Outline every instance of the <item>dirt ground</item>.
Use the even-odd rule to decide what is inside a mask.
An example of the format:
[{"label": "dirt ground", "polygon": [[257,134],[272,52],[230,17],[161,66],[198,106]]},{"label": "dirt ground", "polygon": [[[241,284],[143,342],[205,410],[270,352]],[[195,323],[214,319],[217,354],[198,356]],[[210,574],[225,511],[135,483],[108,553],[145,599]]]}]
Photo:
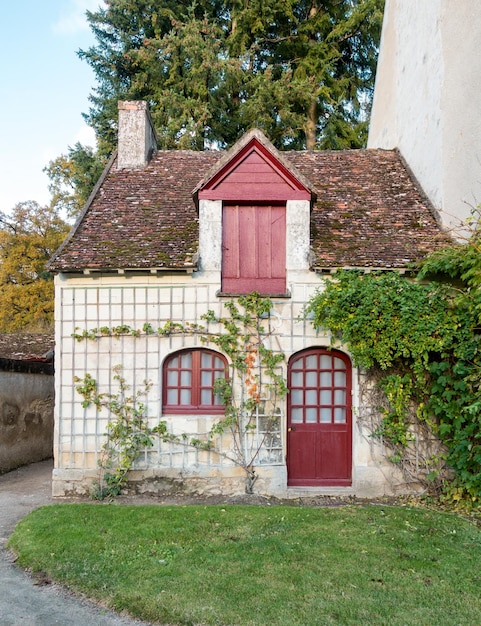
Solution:
[{"label": "dirt ground", "polygon": [[[202,505],[211,504],[267,506],[285,505],[297,507],[301,506],[312,507],[336,507],[348,505],[361,505],[371,501],[355,498],[351,496],[342,497],[336,496],[326,496],[306,497],[290,499],[280,499],[275,497],[256,494],[243,494],[230,496],[222,495],[193,495],[180,492],[160,496],[136,495],[127,495],[114,498],[115,502],[124,504],[161,505]],[[387,499],[383,499],[383,503],[387,503]]]},{"label": "dirt ground", "polygon": [[376,498],[360,498],[350,495],[345,496],[333,495],[322,495],[310,496],[306,495],[294,498],[278,498],[257,493],[249,494],[242,493],[235,495],[202,495],[188,494],[180,490],[179,491],[160,495],[153,495],[133,493],[115,497],[115,502],[124,504],[169,505],[203,505],[207,504],[269,506],[282,505],[296,507],[337,507],[349,505],[365,506],[370,505],[387,505],[402,504],[413,500],[412,496],[387,496]]}]

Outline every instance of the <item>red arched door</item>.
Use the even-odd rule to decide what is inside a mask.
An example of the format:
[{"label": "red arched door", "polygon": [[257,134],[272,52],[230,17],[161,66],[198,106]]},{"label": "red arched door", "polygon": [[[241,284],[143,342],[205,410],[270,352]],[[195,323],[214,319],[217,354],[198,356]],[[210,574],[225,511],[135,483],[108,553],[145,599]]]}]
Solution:
[{"label": "red arched door", "polygon": [[291,358],[288,368],[288,383],[287,458],[288,486],[350,486],[352,478],[352,369],[349,357],[340,351],[315,348],[299,352]]}]

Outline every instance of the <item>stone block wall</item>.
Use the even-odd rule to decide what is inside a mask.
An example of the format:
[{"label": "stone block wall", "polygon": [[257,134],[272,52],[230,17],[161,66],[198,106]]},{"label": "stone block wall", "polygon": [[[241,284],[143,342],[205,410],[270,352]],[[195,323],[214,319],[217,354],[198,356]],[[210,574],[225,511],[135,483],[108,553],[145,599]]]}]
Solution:
[{"label": "stone block wall", "polygon": [[[53,475],[53,491],[56,496],[88,493],[89,485],[99,477],[98,462],[102,452],[108,418],[107,411],[81,407],[82,398],[76,390],[75,377],[82,378],[87,372],[94,377],[102,393],[115,393],[117,389],[113,379],[113,368],[119,364],[133,394],[144,387],[146,379],[153,383],[147,397],[142,399],[146,404],[149,423],[154,426],[161,420],[166,420],[169,432],[179,435],[185,432],[202,437],[210,428],[215,416],[199,415],[162,415],[162,362],[172,351],[202,345],[197,336],[123,335],[119,337],[105,336],[77,341],[72,335],[87,330],[127,325],[140,330],[145,322],[158,329],[168,322],[201,322],[201,315],[211,308],[217,315],[223,312],[223,301],[217,295],[218,281],[176,277],[140,277],[127,281],[123,277],[101,276],[96,280],[86,277],[71,278],[66,281],[57,278],[56,374],[56,422],[54,444],[55,469]],[[187,448],[173,443],[157,443],[136,462],[136,477],[145,489],[166,489],[165,481],[177,490],[179,481],[200,492],[212,489],[228,493],[244,487],[237,468],[220,455]],[[317,333],[309,322],[301,317],[302,308],[320,283],[319,278],[310,273],[304,283],[289,284],[291,298],[273,298],[274,309],[271,323],[275,334],[270,338],[287,359],[296,352],[313,346],[326,347],[331,343],[327,335]],[[353,486],[338,491],[363,496],[380,495],[393,492],[393,467],[380,453],[380,448],[362,426],[363,407],[359,405],[358,373],[356,369],[353,381]],[[286,484],[286,406],[282,406],[279,418],[278,445],[273,455],[260,460],[258,489],[264,493],[283,497],[296,495]]]},{"label": "stone block wall", "polygon": [[53,452],[53,432],[54,386],[53,368],[52,364],[22,362],[9,359],[0,359],[0,473],[4,473],[20,466],[50,458]]}]

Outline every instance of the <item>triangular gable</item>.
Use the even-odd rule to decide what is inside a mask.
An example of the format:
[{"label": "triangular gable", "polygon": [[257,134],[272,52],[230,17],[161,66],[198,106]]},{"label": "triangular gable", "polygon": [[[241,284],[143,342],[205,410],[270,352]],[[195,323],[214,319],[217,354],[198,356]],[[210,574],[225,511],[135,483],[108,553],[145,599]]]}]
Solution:
[{"label": "triangular gable", "polygon": [[233,146],[207,175],[194,191],[199,199],[231,201],[282,202],[289,200],[311,200],[313,196],[310,183],[282,156],[259,130],[255,129],[247,134]]}]

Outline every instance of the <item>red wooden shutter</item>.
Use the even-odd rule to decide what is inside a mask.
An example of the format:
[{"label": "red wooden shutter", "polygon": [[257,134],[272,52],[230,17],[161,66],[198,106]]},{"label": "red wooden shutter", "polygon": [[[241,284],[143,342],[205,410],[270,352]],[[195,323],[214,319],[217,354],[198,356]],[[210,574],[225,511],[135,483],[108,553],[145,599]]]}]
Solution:
[{"label": "red wooden shutter", "polygon": [[268,295],[285,293],[286,283],[285,255],[286,249],[286,227],[285,206],[277,205],[235,205],[225,204],[223,211],[223,246],[222,291],[228,293],[242,294],[254,291]]}]

